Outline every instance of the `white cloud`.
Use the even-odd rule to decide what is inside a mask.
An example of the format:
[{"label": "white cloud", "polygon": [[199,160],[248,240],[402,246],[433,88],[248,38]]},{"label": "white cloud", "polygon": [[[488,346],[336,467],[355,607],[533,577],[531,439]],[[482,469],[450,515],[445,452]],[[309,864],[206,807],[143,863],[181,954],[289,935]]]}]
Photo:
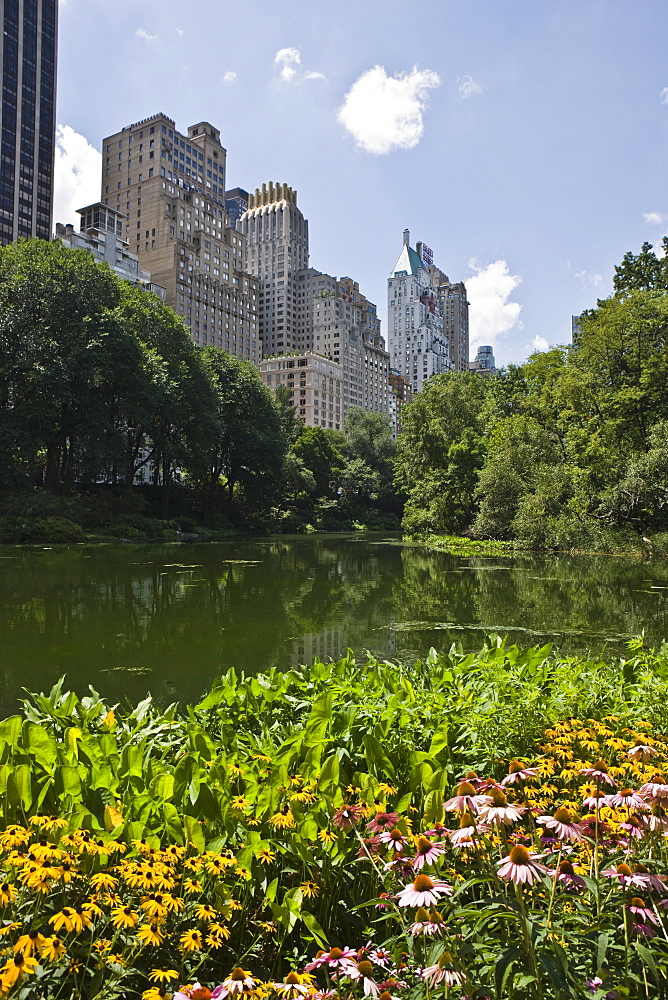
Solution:
[{"label": "white cloud", "polygon": [[75,210],[100,200],[101,172],[102,156],[85,138],[69,126],[58,125],[56,132],[55,168],[54,187],[54,221],[66,223],[78,223],[79,218]]},{"label": "white cloud", "polygon": [[549,344],[547,340],[543,337],[539,335],[536,335],[531,342],[529,346],[529,349],[534,352],[546,352],[549,348]]},{"label": "white cloud", "polygon": [[662,104],[668,104],[668,87],[664,87],[661,91],[659,97]]},{"label": "white cloud", "polygon": [[323,73],[316,71],[309,71],[304,74],[303,80],[320,80],[327,81],[327,77]]},{"label": "white cloud", "polygon": [[578,279],[582,284],[583,288],[587,288],[591,286],[598,287],[601,283],[603,279],[602,275],[585,269],[574,273],[574,277]]},{"label": "white cloud", "polygon": [[522,307],[519,303],[510,301],[510,296],[522,281],[521,276],[511,274],[507,263],[503,258],[484,266],[479,265],[474,258],[467,263],[474,275],[466,280],[466,285],[470,307],[470,333],[471,345],[487,344],[495,346],[498,339],[517,325],[521,329],[520,315]]},{"label": "white cloud", "polygon": [[652,225],[660,225],[666,220],[666,216],[664,214],[657,212],[650,212],[642,214],[645,222]]},{"label": "white cloud", "polygon": [[482,93],[482,86],[475,81],[470,75],[465,75],[457,79],[459,96],[465,99],[478,94]]},{"label": "white cloud", "polygon": [[230,83],[234,82],[237,77],[237,72],[229,70],[224,73],[223,78],[223,82]]},{"label": "white cloud", "polygon": [[279,74],[280,80],[287,83],[291,81],[295,76],[297,72],[297,68],[301,63],[301,58],[299,50],[295,48],[288,47],[277,51],[273,62],[280,67]]},{"label": "white cloud", "polygon": [[176,28],[175,30],[179,37],[180,38],[182,38],[184,34],[184,30],[179,28]]},{"label": "white cloud", "polygon": [[135,32],[135,36],[147,42],[153,42],[159,39],[159,35],[155,34],[151,34],[143,28],[138,28]]},{"label": "white cloud", "polygon": [[416,66],[409,74],[399,73],[389,78],[383,66],[377,65],[361,75],[347,93],[338,114],[339,120],[357,141],[358,146],[370,153],[385,154],[396,149],[409,149],[417,145],[424,131],[423,116],[429,90],[440,85],[440,77],[431,70],[419,71]]}]

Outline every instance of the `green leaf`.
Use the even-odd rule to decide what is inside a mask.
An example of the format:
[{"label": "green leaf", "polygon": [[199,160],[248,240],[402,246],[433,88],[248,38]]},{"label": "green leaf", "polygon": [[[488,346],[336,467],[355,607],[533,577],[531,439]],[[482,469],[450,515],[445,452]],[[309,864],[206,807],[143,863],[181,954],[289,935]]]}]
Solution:
[{"label": "green leaf", "polygon": [[192,843],[200,853],[205,852],[206,844],[201,824],[198,820],[191,816],[185,814],[184,821],[186,843]]},{"label": "green leaf", "polygon": [[307,911],[302,910],[301,915],[301,919],[312,935],[318,945],[325,950],[329,949],[325,933],[313,915]]}]

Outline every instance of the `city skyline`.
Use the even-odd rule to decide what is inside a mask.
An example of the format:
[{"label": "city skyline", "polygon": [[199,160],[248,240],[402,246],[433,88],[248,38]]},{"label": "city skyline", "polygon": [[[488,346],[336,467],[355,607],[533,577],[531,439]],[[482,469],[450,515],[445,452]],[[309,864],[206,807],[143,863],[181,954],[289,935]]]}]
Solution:
[{"label": "city skyline", "polygon": [[[663,47],[668,11],[653,0],[635,8],[626,0],[541,3],[444,2],[411,9],[394,2],[342,3],[334,17],[326,11],[292,1],[279,11],[258,0],[250,0],[238,24],[231,7],[198,0],[185,10],[171,1],[60,0],[58,204],[75,208],[96,200],[85,193],[85,177],[99,175],[100,140],[125,124],[165,110],[181,129],[198,119],[217,122],[228,157],[228,186],[252,190],[269,177],[278,177],[300,191],[300,204],[313,229],[312,257],[329,274],[353,274],[378,309],[386,335],[385,284],[404,228],[433,248],[436,261],[453,282],[465,282],[471,303],[471,357],[480,343],[493,345],[498,364],[522,360],[533,348],[569,341],[571,318],[611,292],[613,268],[627,250],[637,251],[644,239],[658,243],[668,218],[663,186],[668,120],[668,74],[664,70]],[[94,87],[83,86],[82,50],[102,37],[118,72],[94,74]]]}]

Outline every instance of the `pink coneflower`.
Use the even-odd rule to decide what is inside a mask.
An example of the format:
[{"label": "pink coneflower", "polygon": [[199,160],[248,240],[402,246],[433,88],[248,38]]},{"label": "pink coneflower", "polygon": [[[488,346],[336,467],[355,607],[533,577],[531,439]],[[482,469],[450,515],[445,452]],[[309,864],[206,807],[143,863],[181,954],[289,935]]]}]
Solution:
[{"label": "pink coneflower", "polygon": [[449,830],[445,825],[437,821],[432,828],[424,832],[424,837],[434,838],[438,840],[448,836]]},{"label": "pink coneflower", "polygon": [[583,805],[587,808],[597,810],[606,805],[608,797],[604,792],[597,788],[588,796],[583,799]]},{"label": "pink coneflower", "polygon": [[659,774],[654,774],[650,780],[642,785],[639,790],[643,797],[650,802],[654,802],[662,800],[668,799],[668,783],[663,775]]},{"label": "pink coneflower", "polygon": [[362,806],[356,805],[347,805],[336,811],[333,817],[333,822],[336,827],[340,829],[349,829],[355,827],[363,816],[364,810]]},{"label": "pink coneflower", "polygon": [[433,987],[443,983],[448,986],[461,985],[467,977],[455,969],[452,957],[450,953],[445,951],[440,957],[437,963],[422,970],[422,977],[429,985]]},{"label": "pink coneflower", "polygon": [[[380,902],[375,905],[376,909],[383,911],[390,910],[392,907],[388,903]],[[378,898],[381,900],[389,900],[392,898],[390,894],[385,892],[380,893]]]},{"label": "pink coneflower", "polygon": [[399,820],[399,816],[397,812],[378,811],[373,818],[368,824],[368,829],[374,833],[378,833],[395,828]]},{"label": "pink coneflower", "polygon": [[412,906],[417,907],[435,905],[443,895],[452,895],[452,887],[443,880],[434,880],[424,874],[420,874],[410,883],[401,890],[397,897],[399,906]]},{"label": "pink coneflower", "polygon": [[630,902],[625,908],[643,923],[651,922],[655,924],[659,923],[658,917],[650,907],[646,906],[643,900],[638,897],[633,897]]},{"label": "pink coneflower", "polygon": [[216,994],[216,990],[221,990],[222,986],[217,987],[212,994],[207,988],[202,986],[199,982],[195,982],[192,986],[182,986],[178,991],[173,994],[173,1000],[189,1000],[196,996],[206,997],[207,996],[214,997],[215,995],[222,996],[221,993]]},{"label": "pink coneflower", "polygon": [[322,952],[318,954],[312,962],[305,966],[305,971],[310,972],[323,966],[333,969],[338,974],[349,975],[351,970],[356,969],[355,960],[357,957],[357,952],[349,948],[342,949],[335,947],[328,952]]},{"label": "pink coneflower", "polygon": [[437,927],[431,919],[429,911],[424,907],[419,907],[415,915],[415,921],[409,928],[409,932],[414,936],[433,936],[437,931]]},{"label": "pink coneflower", "polygon": [[369,958],[376,964],[384,968],[389,968],[392,963],[392,953],[383,948],[374,948],[369,951]]},{"label": "pink coneflower", "polygon": [[646,811],[649,807],[639,793],[631,789],[626,788],[607,796],[607,804],[619,808],[626,808],[627,810]]},{"label": "pink coneflower", "polygon": [[510,762],[508,775],[501,780],[501,785],[505,787],[509,784],[525,781],[538,773],[536,768],[526,767],[521,761],[514,759]]},{"label": "pink coneflower", "polygon": [[370,854],[375,853],[380,843],[380,836],[374,836],[367,838],[363,838],[360,846],[356,853],[356,857],[366,857]]},{"label": "pink coneflower", "polygon": [[641,817],[641,821],[644,826],[651,831],[663,831],[668,830],[668,815],[662,806],[658,802],[654,802],[651,806],[650,814],[645,814]]},{"label": "pink coneflower", "polygon": [[489,796],[477,794],[473,785],[467,781],[463,781],[457,787],[457,792],[455,796],[443,804],[446,811],[457,811],[462,812],[466,811],[474,813],[479,812],[480,808],[489,803]]},{"label": "pink coneflower", "polygon": [[602,761],[597,761],[592,768],[581,769],[579,773],[587,777],[592,778],[599,784],[603,783],[614,787],[615,783],[613,779],[609,774],[607,765]]},{"label": "pink coneflower", "polygon": [[640,760],[643,762],[647,762],[652,757],[658,755],[658,751],[654,748],[648,745],[637,745],[627,751],[627,755],[634,760]]},{"label": "pink coneflower", "polygon": [[539,875],[548,872],[548,868],[535,860],[539,855],[532,854],[523,845],[515,845],[507,857],[498,862],[499,868],[497,875],[504,880],[511,881],[515,884],[532,884]]},{"label": "pink coneflower", "polygon": [[487,779],[480,778],[476,772],[471,770],[466,773],[461,781],[466,781],[473,785],[475,789],[479,789],[487,783]]},{"label": "pink coneflower", "polygon": [[460,848],[465,848],[474,847],[477,835],[488,831],[490,827],[485,823],[475,823],[473,815],[467,811],[461,814],[459,829],[446,831],[453,846]]},{"label": "pink coneflower", "polygon": [[446,849],[443,843],[435,843],[423,836],[418,836],[416,842],[417,852],[413,860],[413,867],[417,872],[426,864],[431,864],[439,857],[446,853]]},{"label": "pink coneflower", "polygon": [[639,818],[635,816],[629,816],[626,821],[619,823],[620,829],[624,830],[628,837],[632,839],[643,839],[645,835],[645,830]]},{"label": "pink coneflower", "polygon": [[509,804],[505,793],[496,788],[491,790],[490,797],[490,804],[481,808],[480,814],[483,821],[491,824],[502,825],[511,825],[520,819],[522,814],[526,812],[528,807]]},{"label": "pink coneflower", "polygon": [[666,886],[660,877],[650,872],[644,864],[636,863],[633,867],[632,878],[633,876],[633,884],[645,889],[657,891],[665,894]]},{"label": "pink coneflower", "polygon": [[235,967],[228,977],[223,983],[214,989],[211,994],[212,1000],[224,1000],[226,997],[249,992],[254,989],[258,981],[252,978],[249,973],[244,971],[241,967]]},{"label": "pink coneflower", "polygon": [[363,958],[361,961],[357,962],[354,970],[348,973],[349,978],[354,981],[362,980],[364,993],[365,996],[369,996],[378,997],[380,991],[377,983],[373,978],[373,966],[371,962]]},{"label": "pink coneflower", "polygon": [[406,838],[401,831],[396,827],[391,830],[382,832],[378,838],[380,843],[384,844],[395,851],[401,851],[401,850],[406,842]]},{"label": "pink coneflower", "polygon": [[385,869],[392,872],[400,878],[408,878],[412,876],[413,872],[412,860],[397,852],[394,852],[390,860],[385,863]]},{"label": "pink coneflower", "polygon": [[541,816],[537,817],[537,823],[543,825],[548,829],[554,831],[560,840],[573,843],[581,839],[583,835],[582,827],[576,822],[570,810],[565,807],[559,807],[553,816]]},{"label": "pink coneflower", "polygon": [[560,862],[557,872],[557,879],[570,888],[581,889],[585,887],[584,879],[576,873],[571,862],[565,860]]},{"label": "pink coneflower", "polygon": [[604,877],[617,880],[623,887],[633,884],[633,874],[631,869],[626,863],[621,863],[613,868],[604,869],[601,873]]}]

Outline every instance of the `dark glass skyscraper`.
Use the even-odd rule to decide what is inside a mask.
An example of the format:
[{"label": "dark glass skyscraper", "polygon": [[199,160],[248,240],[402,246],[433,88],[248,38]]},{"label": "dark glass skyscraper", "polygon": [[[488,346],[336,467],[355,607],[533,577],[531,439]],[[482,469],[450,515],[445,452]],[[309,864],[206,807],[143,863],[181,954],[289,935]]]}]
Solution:
[{"label": "dark glass skyscraper", "polygon": [[0,42],[0,70],[2,81],[2,101],[0,111],[0,244],[5,245],[21,237],[51,238],[55,133],[55,108],[58,0],[0,0],[0,16],[3,32]]}]

